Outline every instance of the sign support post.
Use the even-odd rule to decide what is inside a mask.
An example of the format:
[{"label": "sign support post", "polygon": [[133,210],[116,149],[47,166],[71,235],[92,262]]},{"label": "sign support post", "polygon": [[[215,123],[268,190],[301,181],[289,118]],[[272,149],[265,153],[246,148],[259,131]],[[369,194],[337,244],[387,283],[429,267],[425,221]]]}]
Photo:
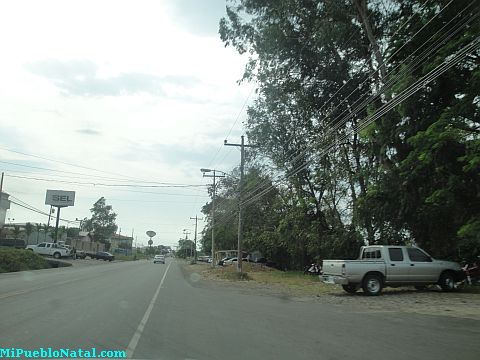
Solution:
[{"label": "sign support post", "polygon": [[[73,206],[75,199],[75,191],[51,190],[47,190],[45,204],[51,206],[50,209],[52,209],[53,206],[57,208],[56,221],[54,237],[53,242],[56,243],[58,242],[58,231],[60,216],[60,209],[63,207]],[[51,210],[50,210],[49,219],[50,223]]]},{"label": "sign support post", "polygon": [[55,236],[54,243],[57,243],[58,241],[58,231],[60,215],[60,211],[61,207],[59,206],[57,206],[56,222],[55,229]]}]

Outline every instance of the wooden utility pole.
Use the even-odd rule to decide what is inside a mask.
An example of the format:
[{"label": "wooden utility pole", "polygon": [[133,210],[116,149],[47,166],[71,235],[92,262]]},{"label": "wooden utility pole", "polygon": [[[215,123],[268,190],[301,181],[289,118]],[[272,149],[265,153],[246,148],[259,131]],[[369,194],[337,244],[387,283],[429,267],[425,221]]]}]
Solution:
[{"label": "wooden utility pole", "polygon": [[195,220],[195,227],[194,244],[195,244],[194,251],[194,261],[196,264],[197,260],[197,228],[198,220],[203,220],[203,218],[198,218],[197,214],[194,218],[192,217],[189,218],[193,220]]},{"label": "wooden utility pole", "polygon": [[227,143],[227,140],[223,141],[225,146],[236,146],[241,148],[240,178],[239,189],[238,203],[239,209],[238,234],[238,243],[237,266],[237,272],[242,273],[242,266],[243,252],[242,248],[243,236],[243,213],[242,198],[244,175],[245,149],[245,147],[255,147],[252,145],[245,145],[244,140],[244,136],[242,135],[240,144],[231,144]]},{"label": "wooden utility pole", "polygon": [[[215,223],[215,211],[216,189],[216,178],[221,178],[226,176],[224,175],[218,175],[216,174],[217,170],[211,169],[200,169],[203,173],[203,177],[212,177],[213,179],[213,186],[212,207],[211,222],[212,242],[211,246],[212,262],[212,267],[215,267],[215,227],[214,229]],[[205,174],[209,172],[213,172],[213,175],[207,175]],[[222,173],[224,172],[218,171]]]}]

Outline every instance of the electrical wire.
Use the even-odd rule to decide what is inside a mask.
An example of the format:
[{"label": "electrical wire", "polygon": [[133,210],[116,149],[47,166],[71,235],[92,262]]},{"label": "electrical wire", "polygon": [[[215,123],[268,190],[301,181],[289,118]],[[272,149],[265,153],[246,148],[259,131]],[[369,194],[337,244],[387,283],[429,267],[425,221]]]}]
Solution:
[{"label": "electrical wire", "polygon": [[190,184],[164,185],[149,185],[127,184],[110,184],[90,182],[82,182],[62,180],[55,179],[39,178],[23,176],[5,174],[6,177],[26,179],[40,181],[55,182],[72,184],[85,185],[99,186],[108,187],[122,187],[145,188],[186,188],[205,187],[205,184]]},{"label": "electrical wire", "polygon": [[[410,86],[389,102],[385,104],[371,116],[366,118],[358,127],[355,127],[349,132],[344,135],[334,143],[321,151],[319,157],[324,156],[329,151],[343,141],[350,135],[364,129],[369,125],[383,116],[389,111],[410,97],[429,83],[437,78],[464,59],[469,53],[480,49],[480,36],[462,48],[453,58],[447,59],[423,77]],[[254,201],[267,193],[275,187],[273,185],[242,203],[242,207]],[[305,169],[310,163],[309,161],[289,176],[291,176]]]}]

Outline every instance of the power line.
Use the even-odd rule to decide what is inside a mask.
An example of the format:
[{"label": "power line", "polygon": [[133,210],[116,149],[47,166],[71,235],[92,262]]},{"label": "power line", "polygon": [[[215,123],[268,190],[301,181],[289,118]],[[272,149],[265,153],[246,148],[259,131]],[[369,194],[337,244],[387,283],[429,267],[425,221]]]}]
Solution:
[{"label": "power line", "polygon": [[[415,38],[419,33],[448,7],[454,0],[450,0],[450,2],[446,5],[437,13],[413,35],[398,49],[384,61],[385,64],[389,62],[404,46]],[[328,118],[332,114],[358,90],[362,88],[366,81],[373,78],[381,68],[378,68],[370,73],[360,85],[359,85],[346,97],[325,115],[324,118]],[[348,110],[348,108],[326,124],[326,128],[330,125],[334,125],[332,129],[330,129],[330,133],[336,130],[348,120],[350,116],[347,115],[342,121],[336,122],[337,119]],[[311,149],[307,146],[305,150],[302,151],[292,160],[295,150],[291,150],[289,155],[285,162],[285,163],[297,161]],[[365,108],[372,101],[386,91],[389,88],[385,85],[377,95],[368,97],[367,102],[363,102],[361,105]],[[321,112],[326,106],[353,78],[352,76],[341,88],[336,91],[318,111]],[[415,14],[412,14],[395,32],[390,38],[392,38],[409,22],[410,22]],[[352,106],[355,106],[363,97],[367,96],[367,93],[366,93],[356,101]],[[359,112],[363,109],[361,108],[351,112],[352,115]],[[369,65],[366,61],[360,70],[361,71]],[[441,30],[439,30],[424,43],[426,43],[436,35]],[[292,141],[295,134],[293,134],[285,143]],[[401,64],[398,64],[393,70],[389,72],[389,74],[396,70]],[[265,181],[261,184],[260,184],[256,191],[261,187],[265,186]],[[423,9],[430,0],[427,0],[421,9]],[[411,57],[419,48],[417,48],[407,59]],[[449,23],[460,15],[458,13]],[[472,2],[467,8],[474,4]],[[465,8],[460,14],[467,10]],[[371,12],[368,18],[373,14]],[[396,78],[400,77],[399,73]],[[442,29],[446,27],[447,23]]]},{"label": "power line", "polygon": [[[27,203],[19,199],[14,196],[11,195],[9,196],[17,201],[14,201],[10,200],[10,202],[16,205],[36,213],[38,213],[42,215],[49,216],[49,214],[48,213],[38,209]],[[70,220],[59,218],[59,220],[69,223],[74,223],[78,221],[72,220]],[[56,215],[51,215],[52,218],[56,219]]]},{"label": "power line", "polygon": [[187,188],[202,187],[206,186],[203,184],[193,184],[159,185],[149,185],[127,184],[110,184],[90,182],[82,182],[72,181],[53,179],[39,178],[22,176],[12,175],[6,175],[5,176],[16,178],[27,179],[39,181],[55,182],[72,184],[85,185],[99,186],[110,187],[122,187],[145,188]]},{"label": "power line", "polygon": [[[128,179],[120,179],[117,177],[107,177],[101,176],[82,173],[66,171],[48,168],[30,165],[15,163],[14,162],[0,161],[0,163],[21,167],[30,168],[39,170],[43,170],[53,172],[76,175],[80,175],[79,179],[80,178],[95,178],[107,180],[122,181],[133,181]],[[155,181],[137,180],[135,178],[135,182],[140,183],[152,184],[169,185],[183,185],[179,184],[170,182],[161,182]],[[77,178],[73,176],[69,178]],[[54,176],[60,176],[59,174]],[[38,173],[43,175],[43,173]]]},{"label": "power line", "polygon": [[[329,151],[354,133],[358,133],[358,131],[363,129],[386,114],[389,111],[410,97],[427,84],[434,80],[454,66],[466,57],[469,53],[480,49],[480,37],[477,38],[457,52],[453,58],[444,60],[441,64],[403,91],[389,102],[385,104],[375,113],[372,116],[365,118],[361,125],[355,127],[332,144],[322,150],[319,155],[320,157],[325,155]],[[258,194],[253,196],[244,202],[245,205],[254,201],[267,193],[274,188],[273,184],[271,187],[265,189]],[[289,176],[291,176],[305,169],[312,161],[308,161],[301,167]]]},{"label": "power line", "polygon": [[[115,187],[113,188],[107,188],[109,187],[103,189],[108,190],[113,190],[116,192],[138,193],[140,194],[159,195],[175,196],[188,197],[208,197],[208,195],[192,194],[170,193],[163,192],[143,191],[133,190],[122,188]],[[90,185],[91,186],[83,185],[75,185],[78,187],[87,188],[91,188],[96,186]],[[196,189],[198,188],[180,188],[185,190],[194,191],[200,191]]]}]

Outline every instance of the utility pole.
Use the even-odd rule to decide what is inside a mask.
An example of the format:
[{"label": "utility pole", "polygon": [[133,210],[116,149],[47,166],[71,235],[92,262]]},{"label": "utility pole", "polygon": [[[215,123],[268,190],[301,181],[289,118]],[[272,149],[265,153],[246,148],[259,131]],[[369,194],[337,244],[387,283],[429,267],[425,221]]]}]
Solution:
[{"label": "utility pole", "polygon": [[[188,235],[191,233],[186,229],[184,229],[183,232],[185,235],[185,242],[189,241],[188,240]],[[192,254],[192,252],[191,243],[190,245],[190,258]]]},{"label": "utility pole", "polygon": [[244,136],[242,135],[240,144],[229,144],[226,139],[223,144],[226,146],[234,146],[241,147],[241,152],[240,175],[239,191],[238,202],[239,210],[238,233],[238,244],[237,267],[237,272],[242,273],[242,266],[243,252],[242,248],[243,236],[243,219],[242,217],[243,213],[242,198],[244,175],[245,149],[245,147],[255,147],[252,145],[245,145],[244,140]]},{"label": "utility pole", "polygon": [[1,173],[0,188],[0,202],[1,200],[1,195],[3,191],[3,186],[4,176],[4,172]]},{"label": "utility pole", "polygon": [[[132,248],[133,246],[134,232],[134,228],[132,228],[132,236],[131,234],[132,242]],[[132,255],[133,249],[134,248],[129,249],[131,250],[130,253],[131,251],[130,255]]]},{"label": "utility pole", "polygon": [[[212,207],[212,221],[211,225],[212,239],[211,251],[212,255],[212,267],[215,267],[215,238],[214,234],[215,234],[214,228],[215,224],[214,220],[215,218],[215,210],[216,188],[216,178],[221,178],[226,176],[224,175],[216,175],[217,170],[208,169],[204,169],[202,168],[201,170],[203,174],[203,177],[212,177],[213,179],[213,186]],[[206,175],[207,172],[213,172],[213,175]]]},{"label": "utility pole", "polygon": [[197,260],[197,226],[198,220],[203,220],[203,218],[198,218],[197,214],[195,217],[196,218],[190,217],[190,219],[195,220],[195,230],[194,241],[195,245],[194,250],[194,261],[196,264]]}]

